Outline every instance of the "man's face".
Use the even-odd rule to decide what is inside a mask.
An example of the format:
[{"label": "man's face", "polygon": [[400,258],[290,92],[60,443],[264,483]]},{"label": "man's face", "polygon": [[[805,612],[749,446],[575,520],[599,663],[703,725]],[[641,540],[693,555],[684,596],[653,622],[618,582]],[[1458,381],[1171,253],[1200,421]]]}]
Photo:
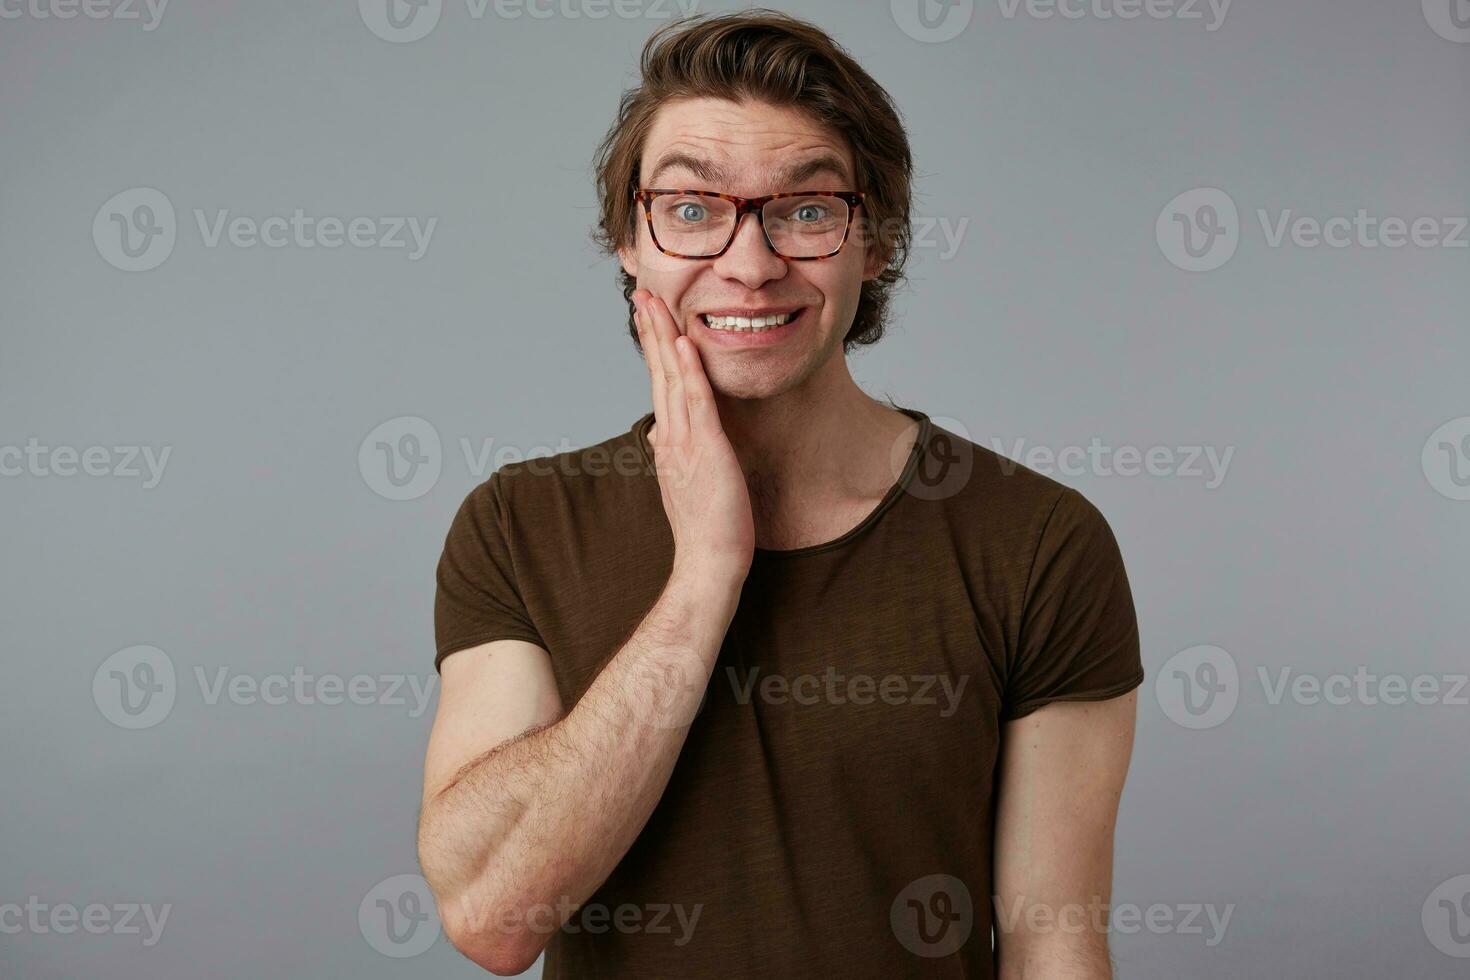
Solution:
[{"label": "man's face", "polygon": [[[851,234],[837,256],[815,261],[790,261],[775,254],[766,243],[755,214],[745,214],[727,251],[717,258],[693,259],[663,255],[653,243],[639,205],[637,246],[618,252],[625,270],[667,305],[680,330],[694,342],[715,393],[737,398],[768,398],[799,387],[842,350],[842,340],[853,322],[863,281],[879,274],[860,234],[861,207],[854,216]],[[738,103],[721,99],[686,99],[667,104],[659,111],[642,151],[640,186],[716,191],[749,198],[783,191],[856,190],[852,159],[844,140],[795,110],[753,102]],[[711,328],[705,319],[707,312],[734,311],[801,311],[789,325],[758,333]]]}]

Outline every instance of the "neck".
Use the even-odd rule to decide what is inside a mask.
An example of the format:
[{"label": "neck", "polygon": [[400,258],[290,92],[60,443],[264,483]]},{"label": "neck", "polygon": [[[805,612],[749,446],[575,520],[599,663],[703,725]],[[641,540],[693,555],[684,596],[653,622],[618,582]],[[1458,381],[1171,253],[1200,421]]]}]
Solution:
[{"label": "neck", "polygon": [[918,424],[913,419],[871,398],[859,388],[850,375],[845,358],[837,356],[798,387],[771,398],[737,399],[715,394],[721,422],[753,490],[768,499],[754,505],[759,509],[775,507],[778,496],[781,508],[821,503],[834,499],[881,495],[898,479]]}]

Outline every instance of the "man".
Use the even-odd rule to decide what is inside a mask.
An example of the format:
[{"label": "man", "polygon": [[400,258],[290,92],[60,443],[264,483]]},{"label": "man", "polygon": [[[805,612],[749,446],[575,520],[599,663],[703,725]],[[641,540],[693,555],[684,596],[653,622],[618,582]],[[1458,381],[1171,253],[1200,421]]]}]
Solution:
[{"label": "man", "polygon": [[887,291],[900,277],[908,224],[910,156],[887,94],[815,26],[759,10],[676,23],[655,34],[642,54],[643,86],[628,94],[598,158],[604,240],[620,257],[654,409],[623,434],[578,452],[503,467],[466,497],[445,540],[435,610],[441,697],[427,754],[419,857],[449,937],[466,956],[498,975],[521,973],[546,949],[545,977],[1111,977],[1106,937],[1114,822],[1130,756],[1140,664],[1134,608],[1117,546],[1103,517],[1077,493],[949,433],[921,412],[879,404],[854,384],[844,354],[881,336]]}]

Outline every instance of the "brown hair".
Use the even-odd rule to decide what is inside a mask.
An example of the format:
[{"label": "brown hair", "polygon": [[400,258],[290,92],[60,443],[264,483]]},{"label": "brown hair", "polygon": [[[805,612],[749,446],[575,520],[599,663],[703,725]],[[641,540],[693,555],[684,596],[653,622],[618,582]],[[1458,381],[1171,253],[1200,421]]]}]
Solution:
[{"label": "brown hair", "polygon": [[[877,277],[863,283],[853,323],[844,339],[844,351],[875,343],[883,336],[891,292],[902,280],[911,236],[910,219],[912,160],[906,134],[889,94],[841,47],[817,26],[775,10],[757,9],[734,13],[683,18],[661,28],[647,39],[640,58],[641,85],[623,93],[617,118],[598,148],[594,162],[601,214],[593,237],[608,254],[636,243],[638,217],[633,195],[639,185],[641,152],[658,110],[673,99],[705,97],[756,101],[800,110],[846,139],[854,156],[857,186],[866,196],[858,215],[862,241],[883,248],[886,264]],[[621,268],[618,273],[629,312],[629,334],[638,343],[632,300],[637,281]]]}]

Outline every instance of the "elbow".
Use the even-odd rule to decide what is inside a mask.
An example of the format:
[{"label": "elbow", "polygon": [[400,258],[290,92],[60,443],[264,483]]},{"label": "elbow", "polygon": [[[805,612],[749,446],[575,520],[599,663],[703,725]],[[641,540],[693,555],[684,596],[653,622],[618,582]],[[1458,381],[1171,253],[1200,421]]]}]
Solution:
[{"label": "elbow", "polygon": [[517,976],[527,971],[536,961],[559,925],[553,916],[536,913],[552,911],[548,905],[530,905],[523,901],[467,890],[459,893],[436,895],[440,920],[446,936],[460,953],[482,968],[498,976]]},{"label": "elbow", "polygon": [[480,967],[497,976],[517,977],[530,969],[540,954],[541,948],[539,944],[519,942],[503,936],[497,941],[487,943],[481,937],[465,941],[451,936],[451,941],[462,954]]},{"label": "elbow", "polygon": [[[536,900],[537,892],[509,887],[504,875],[482,874],[454,859],[437,845],[427,813],[421,820],[419,844],[420,865],[433,896],[443,932],[456,949],[475,964],[497,976],[517,976],[529,970],[561,924],[555,905]],[[482,864],[495,864],[493,857],[485,857]]]}]

